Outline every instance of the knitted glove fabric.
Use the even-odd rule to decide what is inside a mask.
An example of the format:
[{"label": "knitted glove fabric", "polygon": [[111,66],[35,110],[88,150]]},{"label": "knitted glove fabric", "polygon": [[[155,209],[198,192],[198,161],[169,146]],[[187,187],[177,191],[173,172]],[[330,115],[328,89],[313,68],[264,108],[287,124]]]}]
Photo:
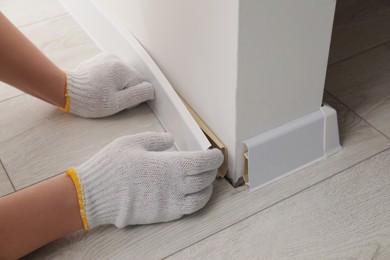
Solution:
[{"label": "knitted glove fabric", "polygon": [[115,140],[82,165],[69,169],[67,173],[73,180],[78,192],[81,214],[85,229],[105,224],[113,224],[120,228],[130,225],[141,224],[146,224],[171,221],[180,218],[186,214],[190,214],[204,207],[212,193],[212,183],[216,176],[218,168],[223,161],[223,154],[217,149],[202,151],[164,151],[173,145],[172,135],[165,133],[144,133],[135,135],[122,137]]},{"label": "knitted glove fabric", "polygon": [[152,85],[144,80],[142,76],[137,72],[131,69],[115,55],[100,54],[92,58],[83,62],[74,70],[67,73],[66,105],[63,111],[72,113],[85,118],[97,118],[112,115],[127,108],[133,107],[145,101],[154,99],[154,91]]}]

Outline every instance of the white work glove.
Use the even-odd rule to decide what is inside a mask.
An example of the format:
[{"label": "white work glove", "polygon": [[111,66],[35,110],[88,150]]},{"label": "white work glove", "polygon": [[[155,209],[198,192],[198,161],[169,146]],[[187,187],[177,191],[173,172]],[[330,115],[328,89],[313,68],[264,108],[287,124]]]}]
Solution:
[{"label": "white work glove", "polygon": [[131,69],[122,61],[114,55],[100,54],[92,58],[83,62],[74,70],[67,73],[67,91],[66,104],[63,110],[82,117],[89,118],[97,118],[112,115],[127,108],[133,107],[145,101],[154,99],[154,90],[151,84],[145,81],[139,73]]},{"label": "white work glove", "polygon": [[217,149],[202,151],[164,151],[173,145],[173,140],[171,135],[167,133],[144,133],[135,135],[118,138],[103,149],[82,165],[69,169],[67,173],[73,180],[77,189],[84,226],[86,230],[102,224],[113,224],[120,228],[130,225],[145,224],[170,221],[181,218],[184,214],[190,214],[204,207],[212,193],[212,182],[216,177],[217,169],[223,161],[223,154]]}]

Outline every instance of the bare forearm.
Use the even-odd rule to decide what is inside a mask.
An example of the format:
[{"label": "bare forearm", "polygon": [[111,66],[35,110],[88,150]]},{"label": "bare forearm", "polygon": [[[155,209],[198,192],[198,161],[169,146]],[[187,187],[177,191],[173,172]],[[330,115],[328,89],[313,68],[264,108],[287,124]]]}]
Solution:
[{"label": "bare forearm", "polygon": [[55,65],[15,27],[0,11],[0,80],[9,84],[23,91],[46,101],[59,107],[63,107],[65,103],[65,73]]},{"label": "bare forearm", "polygon": [[0,259],[14,259],[19,258],[31,252],[52,241],[68,235],[74,232],[82,229],[82,221],[80,216],[77,195],[73,182],[68,176],[60,175],[7,196],[0,198]]}]

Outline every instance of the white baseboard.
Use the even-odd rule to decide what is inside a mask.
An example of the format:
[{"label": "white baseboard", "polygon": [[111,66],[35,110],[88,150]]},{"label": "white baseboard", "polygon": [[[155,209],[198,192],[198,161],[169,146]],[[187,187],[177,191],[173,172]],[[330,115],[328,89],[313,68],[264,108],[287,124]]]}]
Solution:
[{"label": "white baseboard", "polygon": [[337,118],[336,111],[328,105],[324,105],[317,111],[287,124],[249,139],[244,142],[248,150],[248,162],[249,184],[250,190],[255,190],[295,172],[307,166],[339,151],[341,148],[339,141]]},{"label": "white baseboard", "polygon": [[172,133],[175,139],[175,145],[180,150],[204,150],[209,148],[210,144],[206,137],[199,127],[159,68],[141,45],[129,31],[118,22],[115,18],[104,12],[90,0],[58,0],[99,47],[105,52],[115,54],[144,76],[154,87],[156,96],[155,100],[148,102],[148,104],[168,132]]}]

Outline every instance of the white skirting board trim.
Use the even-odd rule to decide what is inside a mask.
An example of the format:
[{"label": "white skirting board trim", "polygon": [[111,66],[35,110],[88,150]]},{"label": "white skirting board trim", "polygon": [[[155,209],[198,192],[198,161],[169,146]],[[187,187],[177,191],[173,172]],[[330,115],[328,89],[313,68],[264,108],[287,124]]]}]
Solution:
[{"label": "white skirting board trim", "polygon": [[339,137],[336,111],[328,105],[324,104],[319,110],[280,127],[276,128],[247,140],[244,143],[248,151],[248,164],[249,186],[251,191],[258,189],[297,171],[309,165],[335,153],[341,149]]},{"label": "white skirting board trim", "polygon": [[102,51],[116,55],[126,62],[130,66],[142,74],[155,88],[155,100],[148,102],[148,104],[168,132],[172,133],[175,139],[175,145],[180,150],[203,150],[208,149],[211,145],[166,78],[158,67],[146,51],[130,32],[118,22],[115,18],[104,12],[90,0],[58,0],[64,7],[102,50]]}]

